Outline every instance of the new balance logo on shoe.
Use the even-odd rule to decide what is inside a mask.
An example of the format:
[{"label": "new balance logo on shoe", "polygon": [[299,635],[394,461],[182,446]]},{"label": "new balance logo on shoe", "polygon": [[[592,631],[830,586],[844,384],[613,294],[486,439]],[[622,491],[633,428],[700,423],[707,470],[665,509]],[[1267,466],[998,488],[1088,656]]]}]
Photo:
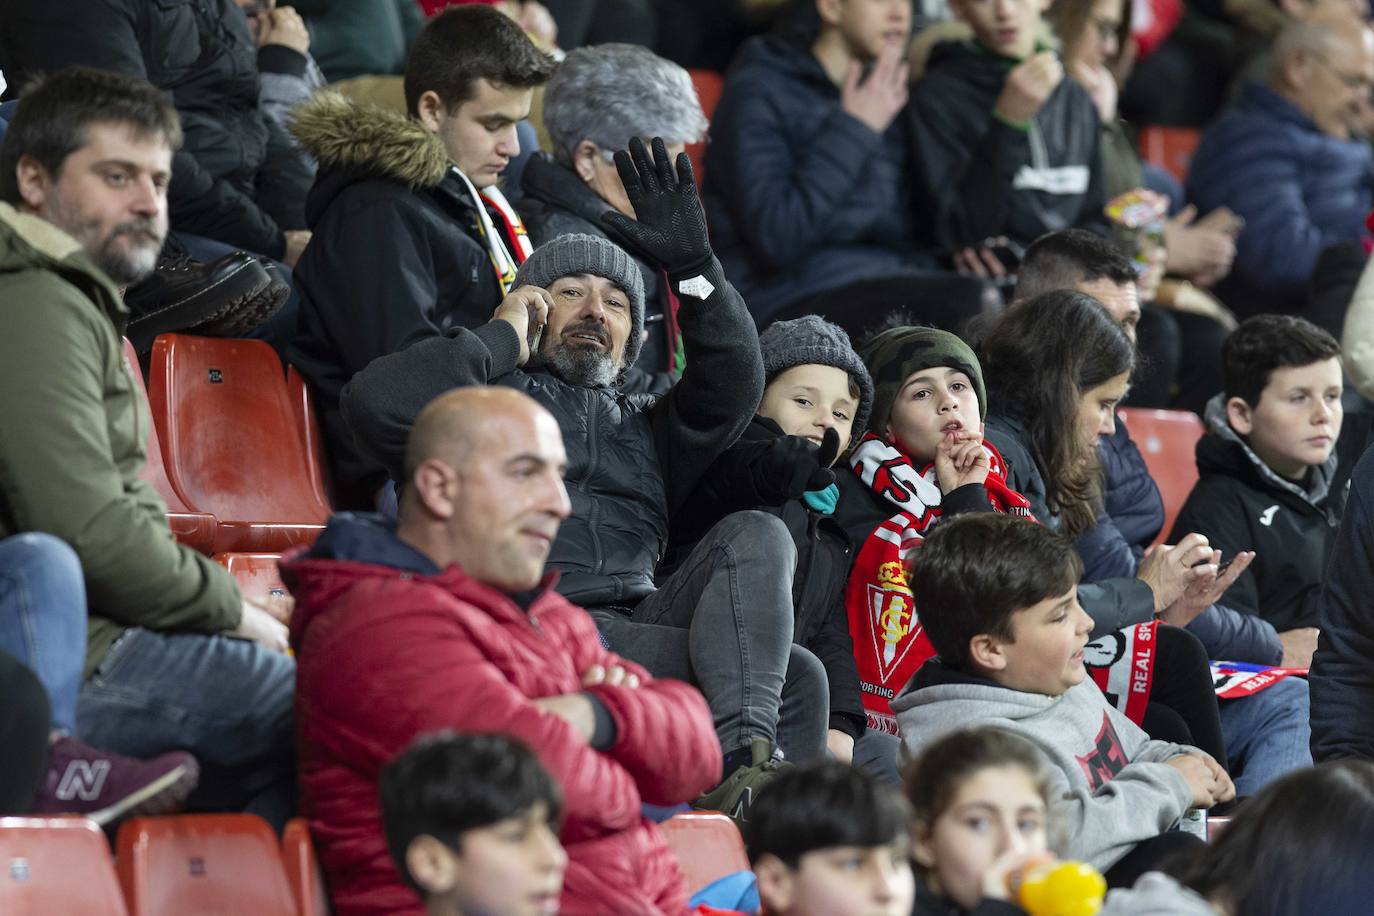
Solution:
[{"label": "new balance logo on shoe", "polygon": [[730,817],[738,823],[743,823],[747,821],[747,813],[752,805],[753,797],[753,788],[745,786],[735,805],[728,815]]},{"label": "new balance logo on shoe", "polygon": [[1279,505],[1273,505],[1262,512],[1259,518],[1259,523],[1267,527],[1271,526],[1275,515],[1279,509]]},{"label": "new balance logo on shoe", "polygon": [[97,801],[110,770],[110,760],[100,759],[90,761],[77,759],[69,763],[61,779],[55,794],[61,801]]}]

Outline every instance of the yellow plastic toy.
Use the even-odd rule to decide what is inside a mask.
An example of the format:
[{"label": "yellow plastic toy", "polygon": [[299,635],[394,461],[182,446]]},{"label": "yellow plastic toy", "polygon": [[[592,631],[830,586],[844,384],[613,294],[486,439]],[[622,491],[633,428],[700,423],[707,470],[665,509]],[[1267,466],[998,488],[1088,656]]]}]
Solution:
[{"label": "yellow plastic toy", "polygon": [[1103,905],[1106,888],[1105,878],[1095,869],[1086,863],[1073,861],[1055,861],[1032,867],[1024,874],[1017,892],[1019,905],[1031,916],[1095,916]]}]

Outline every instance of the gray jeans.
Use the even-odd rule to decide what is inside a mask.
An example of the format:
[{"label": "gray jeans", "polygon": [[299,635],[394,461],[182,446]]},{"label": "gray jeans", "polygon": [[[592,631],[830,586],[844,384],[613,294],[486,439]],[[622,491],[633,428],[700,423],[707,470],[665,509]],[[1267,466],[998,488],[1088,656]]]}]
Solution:
[{"label": "gray jeans", "polygon": [[764,738],[782,748],[787,759],[798,762],[824,755],[829,706],[828,687],[823,666],[811,652],[793,644],[792,579],[796,564],[794,541],[779,518],[750,510],[727,516],[706,534],[672,576],[629,615],[613,610],[593,610],[592,615],[612,650],[644,666],[656,676],[688,680],[702,691],[712,712],[718,736],[725,753],[746,746],[755,738]]}]

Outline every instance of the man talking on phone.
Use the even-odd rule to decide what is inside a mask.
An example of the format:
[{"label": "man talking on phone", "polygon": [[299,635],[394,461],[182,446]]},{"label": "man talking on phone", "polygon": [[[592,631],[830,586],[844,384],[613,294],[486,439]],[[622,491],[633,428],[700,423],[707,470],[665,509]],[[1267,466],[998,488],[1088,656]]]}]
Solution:
[{"label": "man talking on phone", "polygon": [[666,547],[668,521],[712,462],[735,441],[757,409],[764,383],[758,338],[744,301],[726,279],[712,252],[689,160],[679,155],[675,168],[661,139],[653,140],[653,156],[637,137],[615,161],[637,220],[612,212],[603,217],[668,274],[679,308],[687,365],[679,381],[663,397],[624,394],[617,384],[639,350],[643,328],[642,276],[626,253],[605,239],[582,235],[561,237],[535,250],[521,266],[513,288],[484,326],[422,341],[371,363],[342,391],[341,411],[360,449],[402,482],[405,443],[414,419],[432,398],[455,387],[493,383],[525,391],[557,418],[568,453],[567,488],[572,508],[549,553],[548,567],[562,573],[557,588],[566,598],[590,610],[611,650],[643,665],[656,676],[691,680],[707,698],[725,757],[725,781],[701,803],[744,817],[753,794],[778,772],[777,751],[796,761],[824,753],[829,698],[823,670],[815,656],[792,644],[794,543],[779,519],[762,513],[737,513],[719,522],[675,573],[655,586],[655,569]]}]

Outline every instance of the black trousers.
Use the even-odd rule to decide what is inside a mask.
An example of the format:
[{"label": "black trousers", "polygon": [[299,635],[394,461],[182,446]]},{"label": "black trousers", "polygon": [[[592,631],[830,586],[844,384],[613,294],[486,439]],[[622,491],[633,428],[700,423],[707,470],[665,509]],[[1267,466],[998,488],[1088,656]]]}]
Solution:
[{"label": "black trousers", "polygon": [[1142,726],[1152,738],[1196,747],[1212,756],[1224,768],[1229,769],[1218,706],[1205,650],[1196,636],[1184,629],[1161,624],[1157,631],[1157,650],[1150,699]]},{"label": "black trousers", "polygon": [[16,815],[28,812],[47,769],[50,722],[49,702],[45,691],[38,679],[29,669],[7,654],[0,653],[0,815]]},{"label": "black trousers", "polygon": [[856,344],[879,329],[886,320],[896,317],[909,324],[929,325],[960,334],[972,319],[984,313],[1000,310],[1002,302],[990,282],[948,271],[914,269],[891,276],[863,280],[807,298],[785,309],[771,320],[785,320],[815,314],[842,327]]},{"label": "black trousers", "polygon": [[1172,863],[1202,854],[1206,845],[1202,840],[1192,834],[1176,831],[1171,831],[1138,843],[1134,849],[1105,872],[1105,877],[1109,888],[1129,888],[1146,872],[1165,869]]}]

